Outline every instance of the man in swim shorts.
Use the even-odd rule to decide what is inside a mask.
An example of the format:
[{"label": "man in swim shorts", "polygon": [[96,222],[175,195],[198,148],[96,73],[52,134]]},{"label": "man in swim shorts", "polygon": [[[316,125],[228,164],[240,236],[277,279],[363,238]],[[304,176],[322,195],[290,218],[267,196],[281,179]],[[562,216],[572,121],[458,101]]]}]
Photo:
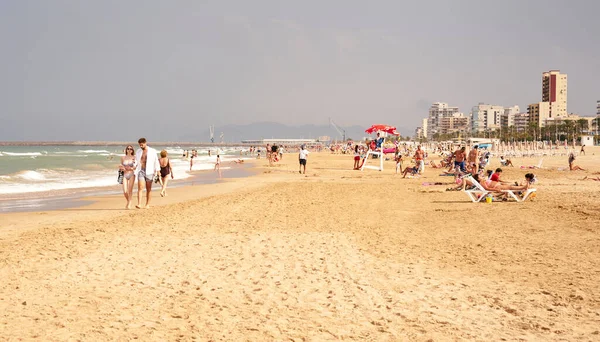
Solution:
[{"label": "man in swim shorts", "polygon": [[454,164],[454,169],[459,168],[461,172],[466,172],[465,161],[466,154],[465,151],[466,149],[463,145],[463,147],[456,151],[455,151],[454,155],[455,159]]},{"label": "man in swim shorts", "polygon": [[135,172],[138,178],[138,203],[135,207],[139,209],[142,208],[141,203],[143,185],[145,182],[146,196],[146,204],[144,208],[150,208],[151,193],[153,180],[159,176],[160,166],[158,156],[156,150],[148,146],[145,138],[141,138],[137,141],[140,147],[136,154],[136,164],[137,166]]}]

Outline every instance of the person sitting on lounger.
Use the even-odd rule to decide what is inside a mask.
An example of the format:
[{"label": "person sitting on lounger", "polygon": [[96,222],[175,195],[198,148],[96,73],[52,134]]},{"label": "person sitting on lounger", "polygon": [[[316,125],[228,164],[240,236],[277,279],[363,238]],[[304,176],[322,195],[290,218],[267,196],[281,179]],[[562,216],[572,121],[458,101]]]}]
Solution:
[{"label": "person sitting on lounger", "polygon": [[584,169],[577,165],[574,165],[575,157],[573,153],[570,153],[568,161],[569,161],[569,169],[572,171],[576,171],[578,170],[585,171]]}]

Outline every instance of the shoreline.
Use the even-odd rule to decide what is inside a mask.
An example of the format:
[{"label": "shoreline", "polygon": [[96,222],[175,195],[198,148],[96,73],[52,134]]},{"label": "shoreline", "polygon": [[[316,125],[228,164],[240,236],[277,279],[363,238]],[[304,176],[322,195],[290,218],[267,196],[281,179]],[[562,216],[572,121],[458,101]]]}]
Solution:
[{"label": "shoreline", "polygon": [[[0,214],[5,214],[21,212],[34,212],[78,208],[95,202],[95,199],[102,197],[123,197],[121,185],[110,186],[86,188],[79,188],[56,190],[51,191],[0,195]],[[168,187],[169,190],[184,187],[206,184],[214,184],[229,179],[250,177],[256,173],[251,160],[240,166],[232,166],[226,169],[221,169],[222,177],[218,176],[215,171],[209,170],[204,170],[192,171],[191,177],[179,180],[170,180]],[[160,184],[153,184],[153,193],[160,190]],[[134,199],[137,193],[137,180],[133,191]]]}]

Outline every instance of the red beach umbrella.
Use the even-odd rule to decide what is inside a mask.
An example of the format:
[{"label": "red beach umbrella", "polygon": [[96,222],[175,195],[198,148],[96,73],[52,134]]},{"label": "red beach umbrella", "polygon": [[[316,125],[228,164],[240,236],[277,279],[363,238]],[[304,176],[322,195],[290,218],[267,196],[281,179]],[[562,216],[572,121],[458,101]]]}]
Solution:
[{"label": "red beach umbrella", "polygon": [[365,130],[366,133],[371,134],[378,131],[382,131],[387,133],[390,134],[397,135],[400,133],[396,132],[396,127],[387,125],[379,124],[375,124]]}]

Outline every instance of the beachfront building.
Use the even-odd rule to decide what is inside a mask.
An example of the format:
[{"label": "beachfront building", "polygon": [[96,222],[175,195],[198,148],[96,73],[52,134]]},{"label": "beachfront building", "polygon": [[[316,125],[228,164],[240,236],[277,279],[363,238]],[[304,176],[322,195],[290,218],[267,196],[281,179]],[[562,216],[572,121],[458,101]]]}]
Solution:
[{"label": "beachfront building", "polygon": [[427,138],[428,120],[429,119],[425,118],[422,120],[422,124],[421,129],[422,127],[422,132],[423,138]]},{"label": "beachfront building", "polygon": [[315,145],[319,145],[325,143],[326,145],[330,141],[321,141],[317,139],[256,139],[254,140],[242,140],[241,143],[248,144],[260,146],[265,146],[268,144],[273,145],[277,145],[296,146],[304,144],[310,146]]},{"label": "beachfront building", "polygon": [[423,131],[424,133],[424,131],[422,127],[417,127],[415,130],[415,136],[416,140],[421,140],[425,138]]},{"label": "beachfront building", "polygon": [[470,129],[469,118],[465,116],[461,113],[459,113],[452,117],[445,117],[440,119],[440,123],[438,133],[443,134],[453,134],[459,132],[463,135],[467,134]]},{"label": "beachfront building", "polygon": [[504,129],[514,126],[514,122],[515,116],[516,114],[520,113],[520,107],[517,105],[510,107],[505,107],[504,109],[504,113],[501,117],[501,128]]},{"label": "beachfront building", "polygon": [[552,118],[550,111],[550,102],[539,102],[528,105],[528,109],[527,113],[529,114],[529,121],[536,124],[538,128],[539,127],[543,127],[547,119]]},{"label": "beachfront building", "polygon": [[442,118],[457,117],[464,116],[459,111],[458,107],[451,107],[446,103],[437,102],[433,103],[429,110],[429,115],[427,121],[427,127],[421,127],[426,129],[426,133],[425,133],[427,137],[433,137],[433,134],[440,133],[441,120]]},{"label": "beachfront building", "polygon": [[479,103],[478,105],[473,107],[470,114],[471,120],[471,128],[474,133],[479,132],[483,132],[491,130],[497,130],[503,127],[509,127],[514,121],[514,115],[519,112],[519,106],[505,107],[497,105],[488,105],[490,104]]},{"label": "beachfront building", "polygon": [[519,113],[514,115],[514,119],[513,125],[514,127],[517,132],[522,132],[526,131],[529,124],[529,113]]},{"label": "beachfront building", "polygon": [[542,74],[542,102],[548,102],[549,104],[548,118],[567,116],[567,74],[560,73],[560,70],[551,70]]},{"label": "beachfront building", "polygon": [[600,100],[598,100],[597,103],[597,116],[600,116]]},{"label": "beachfront building", "polygon": [[571,113],[570,115],[559,117],[546,119],[544,126],[561,125],[569,122],[571,127],[576,128],[579,133],[591,133],[597,129],[596,124],[596,117],[592,116],[586,117]]}]

